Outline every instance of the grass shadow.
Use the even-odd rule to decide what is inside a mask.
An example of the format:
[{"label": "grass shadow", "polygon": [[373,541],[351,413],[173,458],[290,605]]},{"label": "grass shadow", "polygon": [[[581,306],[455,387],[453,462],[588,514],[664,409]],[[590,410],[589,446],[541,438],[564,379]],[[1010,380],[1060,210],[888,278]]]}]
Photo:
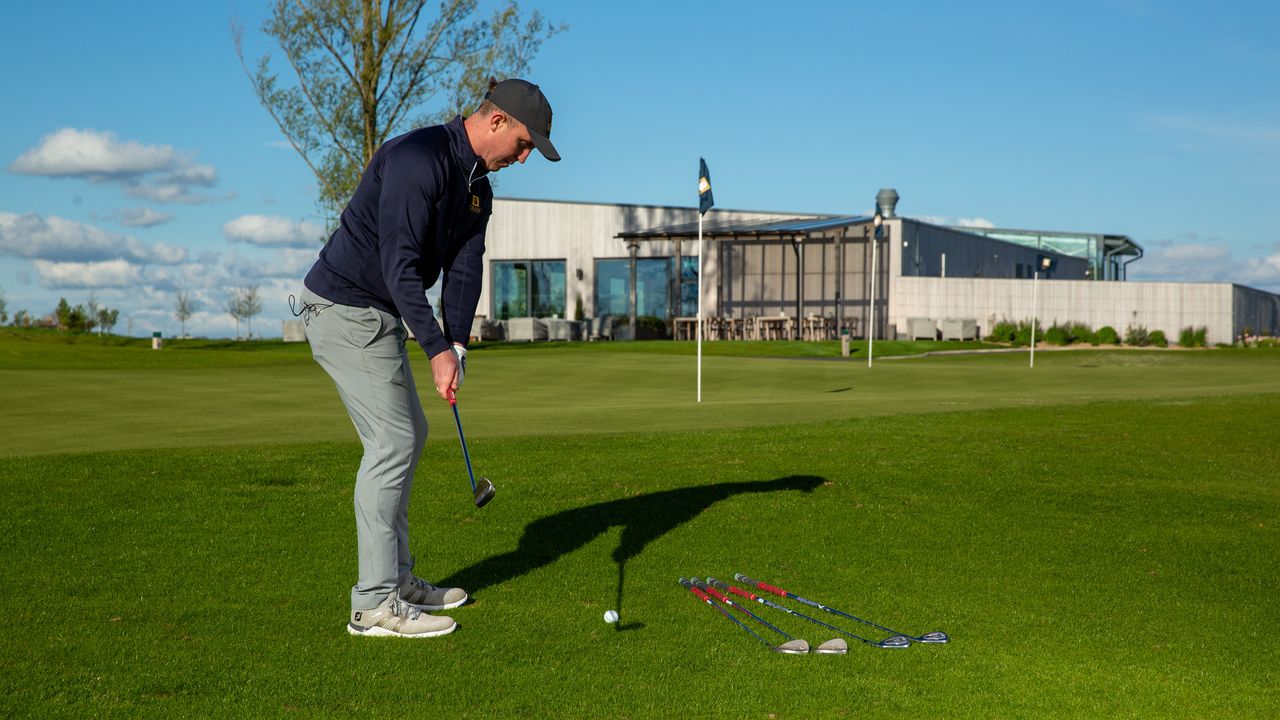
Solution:
[{"label": "grass shadow", "polygon": [[[824,477],[796,475],[765,481],[719,483],[657,492],[570,509],[535,520],[527,525],[515,549],[486,559],[462,569],[441,581],[441,585],[466,588],[472,594],[548,565],[583,546],[614,527],[623,527],[620,541],[612,556],[618,567],[617,610],[621,613],[626,560],[639,555],[648,544],[695,517],[715,503],[737,495],[789,491],[811,492],[824,483]],[[620,625],[616,629],[636,629],[643,624]]]}]

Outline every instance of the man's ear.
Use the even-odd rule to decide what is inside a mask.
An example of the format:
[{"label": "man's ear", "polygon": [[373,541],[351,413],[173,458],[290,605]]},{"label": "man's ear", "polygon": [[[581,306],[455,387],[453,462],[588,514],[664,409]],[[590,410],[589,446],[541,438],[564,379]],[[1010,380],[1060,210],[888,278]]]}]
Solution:
[{"label": "man's ear", "polygon": [[506,115],[499,111],[494,111],[489,117],[489,128],[491,132],[497,132],[504,124],[508,123],[508,119]]}]

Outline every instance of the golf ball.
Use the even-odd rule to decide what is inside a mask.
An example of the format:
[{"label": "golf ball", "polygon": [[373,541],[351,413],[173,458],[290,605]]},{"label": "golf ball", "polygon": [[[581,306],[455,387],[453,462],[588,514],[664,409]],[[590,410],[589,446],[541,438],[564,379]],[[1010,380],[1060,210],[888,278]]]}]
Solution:
[{"label": "golf ball", "polygon": [[604,613],[603,618],[606,623],[614,623],[618,621],[619,617],[618,613],[613,610],[609,610]]}]

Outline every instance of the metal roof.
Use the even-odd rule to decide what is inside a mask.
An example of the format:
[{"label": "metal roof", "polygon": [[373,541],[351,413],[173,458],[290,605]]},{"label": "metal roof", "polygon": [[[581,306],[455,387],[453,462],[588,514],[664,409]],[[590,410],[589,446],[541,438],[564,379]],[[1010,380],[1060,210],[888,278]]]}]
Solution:
[{"label": "metal roof", "polygon": [[[827,216],[761,220],[739,220],[717,219],[703,221],[702,232],[704,237],[724,237],[802,235],[825,232],[872,221],[868,216]],[[697,238],[699,230],[697,222],[647,229],[621,232],[614,236],[622,239]]]}]

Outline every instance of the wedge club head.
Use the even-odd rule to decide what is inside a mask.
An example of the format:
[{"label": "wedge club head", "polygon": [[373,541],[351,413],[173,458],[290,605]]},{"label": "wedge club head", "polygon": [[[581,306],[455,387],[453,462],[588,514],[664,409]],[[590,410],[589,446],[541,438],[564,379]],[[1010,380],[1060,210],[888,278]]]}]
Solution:
[{"label": "wedge club head", "polygon": [[807,641],[802,639],[794,639],[777,646],[774,648],[774,652],[782,654],[804,654],[809,652],[809,645]]},{"label": "wedge club head", "polygon": [[848,643],[842,638],[834,638],[819,645],[813,652],[816,654],[846,654],[848,651]]},{"label": "wedge club head", "polygon": [[916,642],[927,643],[949,643],[949,638],[945,632],[939,631],[926,633],[915,639]]},{"label": "wedge club head", "polygon": [[474,493],[474,503],[477,508],[482,507],[492,499],[495,493],[495,488],[489,479],[481,476],[475,486]]}]

